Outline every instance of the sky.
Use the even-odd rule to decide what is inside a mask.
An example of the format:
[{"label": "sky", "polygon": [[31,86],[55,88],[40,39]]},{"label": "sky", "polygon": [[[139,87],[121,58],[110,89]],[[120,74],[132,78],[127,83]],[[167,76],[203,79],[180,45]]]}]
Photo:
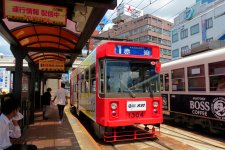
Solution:
[{"label": "sky", "polygon": [[[144,14],[150,14],[161,18],[167,20],[171,22],[173,22],[173,19],[180,13],[185,10],[186,7],[190,7],[195,4],[196,0],[117,0],[117,5],[118,5],[122,2],[126,4],[132,5],[132,6],[142,10],[143,7]],[[104,23],[111,23],[111,20],[116,17],[116,9],[112,10],[108,10],[105,16],[102,21]],[[151,5],[150,3],[151,1]]]},{"label": "sky", "polygon": [[0,34],[0,53],[4,54],[5,55],[12,55],[11,51],[10,50],[10,46],[1,36]]},{"label": "sky", "polygon": [[[117,0],[117,5],[118,5],[122,2],[126,4],[132,5],[133,7],[137,7],[138,9],[142,9],[143,7],[144,14],[149,14],[154,15],[163,19],[173,22],[173,19],[181,12],[187,7],[189,7],[195,4],[196,0]],[[108,10],[106,14],[102,20],[103,23],[111,23],[111,20],[116,17],[116,9],[112,10]],[[9,44],[3,40],[3,39],[0,35],[0,53],[9,54]],[[96,28],[99,29],[99,28],[100,27]],[[150,3],[151,1],[151,5]]]}]

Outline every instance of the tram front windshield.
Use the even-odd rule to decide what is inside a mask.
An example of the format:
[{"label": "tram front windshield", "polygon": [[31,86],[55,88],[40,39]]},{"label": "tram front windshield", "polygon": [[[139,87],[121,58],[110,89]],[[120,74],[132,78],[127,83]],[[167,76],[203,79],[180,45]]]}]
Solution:
[{"label": "tram front windshield", "polygon": [[106,93],[128,93],[133,97],[139,96],[137,95],[139,94],[148,93],[152,94],[159,93],[160,89],[159,82],[159,73],[155,73],[155,65],[150,65],[150,61],[132,60],[106,60]]}]

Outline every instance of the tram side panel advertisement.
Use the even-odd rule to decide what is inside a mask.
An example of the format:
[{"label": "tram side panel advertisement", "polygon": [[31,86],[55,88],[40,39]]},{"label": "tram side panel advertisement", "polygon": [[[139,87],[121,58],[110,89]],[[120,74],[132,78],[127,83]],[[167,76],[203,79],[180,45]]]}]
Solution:
[{"label": "tram side panel advertisement", "polygon": [[168,107],[169,109],[168,105],[169,101],[168,103],[168,94],[162,94],[163,106],[163,110],[164,110],[168,111],[169,110]]},{"label": "tram side panel advertisement", "polygon": [[170,98],[171,99],[170,103],[171,111],[176,112],[184,113],[201,117],[204,117],[216,119],[221,121],[225,121],[225,96],[211,96],[203,95],[205,96],[197,95],[176,95],[172,94]]}]

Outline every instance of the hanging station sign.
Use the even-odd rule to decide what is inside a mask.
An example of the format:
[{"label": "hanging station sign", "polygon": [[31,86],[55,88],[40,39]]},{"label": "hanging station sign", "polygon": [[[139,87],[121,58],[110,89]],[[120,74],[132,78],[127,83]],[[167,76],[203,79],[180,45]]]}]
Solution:
[{"label": "hanging station sign", "polygon": [[63,71],[65,70],[64,61],[50,61],[40,60],[39,63],[39,70],[44,71]]},{"label": "hanging station sign", "polygon": [[66,26],[67,14],[67,8],[65,7],[49,5],[39,4],[30,2],[26,2],[13,0],[4,0],[4,14],[7,19],[14,21],[26,22],[37,23],[53,25],[62,26]]}]

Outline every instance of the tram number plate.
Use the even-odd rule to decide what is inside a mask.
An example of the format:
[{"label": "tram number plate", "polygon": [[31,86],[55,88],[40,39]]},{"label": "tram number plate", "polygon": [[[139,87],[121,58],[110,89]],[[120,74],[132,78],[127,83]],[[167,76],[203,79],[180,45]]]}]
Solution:
[{"label": "tram number plate", "polygon": [[143,118],[144,116],[144,112],[130,112],[129,114],[128,112],[129,118]]}]

